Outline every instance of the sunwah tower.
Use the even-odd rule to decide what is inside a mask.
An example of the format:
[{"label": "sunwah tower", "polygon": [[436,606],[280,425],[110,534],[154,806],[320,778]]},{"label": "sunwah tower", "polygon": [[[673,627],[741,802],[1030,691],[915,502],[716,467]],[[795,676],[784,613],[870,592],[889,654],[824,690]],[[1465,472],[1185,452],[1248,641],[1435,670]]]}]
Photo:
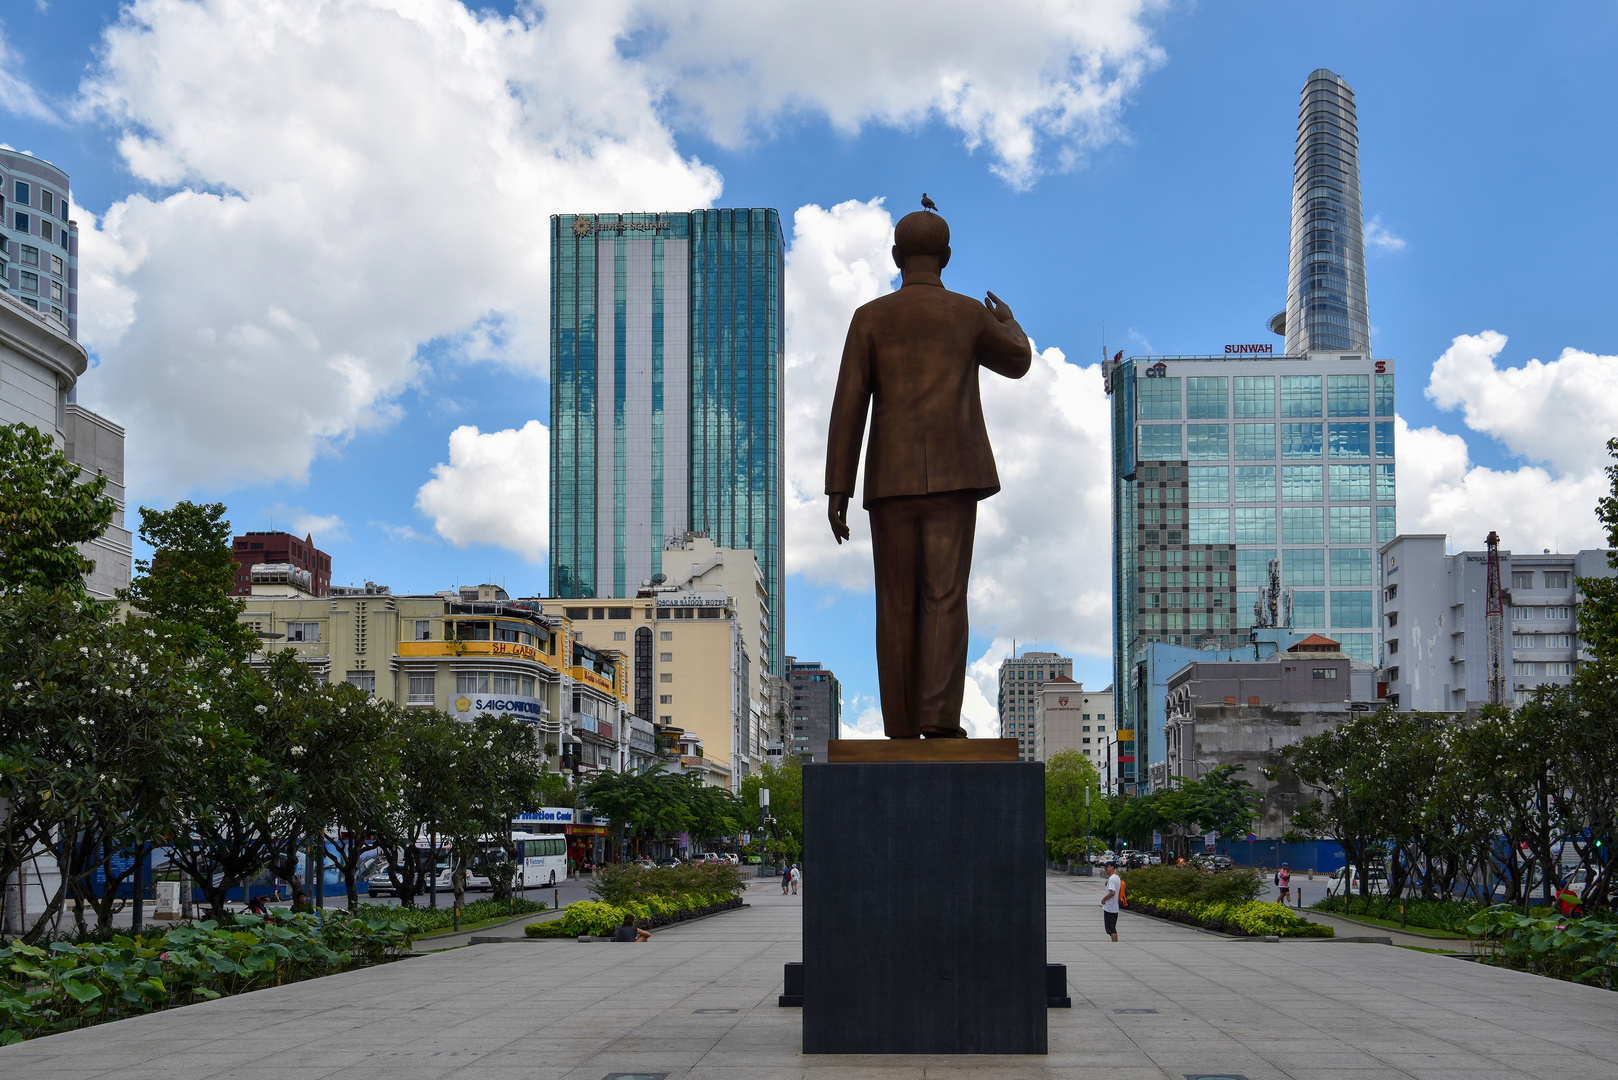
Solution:
[{"label": "sunwah tower", "polygon": [[724,548],[752,549],[763,575],[769,603],[769,672],[782,675],[784,467],[782,437],[784,354],[784,244],[779,212],[773,209],[717,209],[670,213],[564,214],[551,217],[551,421],[550,564],[552,592],[563,598],[628,597],[661,573],[664,548],[697,531]]},{"label": "sunwah tower", "polygon": [[1136,758],[1143,766],[1158,752],[1143,709],[1142,651],[1155,644],[1219,650],[1243,645],[1256,625],[1329,636],[1352,658],[1375,665],[1381,649],[1376,547],[1395,536],[1394,361],[1371,356],[1354,93],[1339,76],[1321,68],[1305,80],[1298,114],[1286,309],[1267,323],[1286,343],[1230,343],[1213,355],[1137,356],[1103,366],[1112,409],[1115,688],[1121,728],[1133,728]]}]

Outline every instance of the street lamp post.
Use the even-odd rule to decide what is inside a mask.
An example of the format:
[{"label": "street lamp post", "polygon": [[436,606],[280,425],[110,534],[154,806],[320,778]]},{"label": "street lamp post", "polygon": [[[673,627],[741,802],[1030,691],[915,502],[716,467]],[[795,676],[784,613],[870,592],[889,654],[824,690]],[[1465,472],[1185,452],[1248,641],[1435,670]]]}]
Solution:
[{"label": "street lamp post", "polygon": [[768,817],[770,794],[769,789],[761,787],[759,794],[761,841],[761,876],[767,863]]}]

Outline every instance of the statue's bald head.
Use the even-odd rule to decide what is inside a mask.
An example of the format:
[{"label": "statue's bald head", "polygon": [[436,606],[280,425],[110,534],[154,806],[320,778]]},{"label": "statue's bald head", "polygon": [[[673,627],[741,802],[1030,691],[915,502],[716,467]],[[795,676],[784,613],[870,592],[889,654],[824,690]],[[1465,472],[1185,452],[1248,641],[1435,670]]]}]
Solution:
[{"label": "statue's bald head", "polygon": [[899,221],[895,229],[895,241],[892,252],[895,263],[904,271],[908,258],[919,257],[924,260],[937,260],[937,269],[941,270],[948,262],[951,255],[949,226],[939,214],[922,211],[908,214]]}]

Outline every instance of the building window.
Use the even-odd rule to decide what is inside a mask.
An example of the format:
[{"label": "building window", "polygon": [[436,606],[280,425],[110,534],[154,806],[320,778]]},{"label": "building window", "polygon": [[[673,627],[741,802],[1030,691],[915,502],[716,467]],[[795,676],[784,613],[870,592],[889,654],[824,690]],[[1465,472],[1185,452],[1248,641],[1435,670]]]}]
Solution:
[{"label": "building window", "polygon": [[1276,557],[1276,551],[1272,549],[1254,550],[1237,550],[1236,557],[1237,587],[1263,587],[1267,585],[1268,562]]},{"label": "building window", "polygon": [[1139,459],[1181,459],[1181,425],[1140,425],[1139,430],[1138,453]]},{"label": "building window", "polygon": [[1328,415],[1334,417],[1366,417],[1370,415],[1370,383],[1368,375],[1332,375],[1327,378]]},{"label": "building window", "polygon": [[1334,680],[1338,678],[1338,669],[1331,667],[1326,668],[1314,668],[1312,672],[1312,678],[1316,680]]},{"label": "building window", "polygon": [[38,274],[26,271],[22,271],[20,276],[21,280],[21,288],[26,291],[39,293],[39,285],[40,279]]},{"label": "building window", "polygon": [[1195,466],[1190,468],[1189,486],[1191,502],[1227,502],[1229,497],[1228,466]]},{"label": "building window", "polygon": [[1391,372],[1374,375],[1375,383],[1375,411],[1377,416],[1394,416],[1394,376]]},{"label": "building window", "polygon": [[1399,650],[1399,643],[1397,639],[1390,639],[1387,643],[1389,654],[1396,654]]},{"label": "building window", "polygon": [[1572,640],[1571,635],[1545,635],[1545,648],[1551,648],[1566,649],[1572,647]]},{"label": "building window", "polygon": [[43,240],[48,241],[53,241],[53,226],[51,222],[47,220],[42,220],[40,224],[40,235]]},{"label": "building window", "polygon": [[[1181,415],[1181,379],[1177,378],[1143,379],[1136,381],[1136,392],[1137,418],[1141,420],[1156,420],[1179,419]],[[1179,457],[1177,453],[1170,456]]]},{"label": "building window", "polygon": [[52,273],[60,276],[64,273],[63,266],[63,261],[60,256],[50,255],[50,268]]},{"label": "building window", "polygon": [[1288,587],[1325,585],[1325,573],[1324,550],[1319,548],[1311,549],[1289,549],[1284,553],[1285,557],[1282,569],[1282,584]]},{"label": "building window", "polygon": [[293,642],[314,643],[320,640],[318,622],[288,622],[286,626],[286,641]]},{"label": "building window", "polygon": [[1395,437],[1394,432],[1395,426],[1393,422],[1378,422],[1375,426],[1376,456],[1380,458],[1391,458],[1395,457],[1394,448]]},{"label": "building window", "polygon": [[1389,505],[1376,507],[1376,521],[1377,543],[1382,544],[1393,540],[1396,535],[1396,507]]},{"label": "building window", "polygon": [[1533,571],[1513,571],[1511,575],[1511,587],[1515,590],[1531,590],[1533,587]]},{"label": "building window", "polygon": [[1228,434],[1228,425],[1223,424],[1187,425],[1187,457],[1192,460],[1226,459],[1229,455]]},{"label": "building window", "polygon": [[1331,506],[1331,544],[1352,544],[1371,543],[1373,539],[1371,507],[1365,506]]},{"label": "building window", "polygon": [[1371,496],[1371,465],[1333,464],[1330,468],[1330,497],[1335,501],[1354,501],[1369,500]]},{"label": "building window", "polygon": [[1574,663],[1548,663],[1544,664],[1544,674],[1547,676],[1570,676],[1574,674]]},{"label": "building window", "polygon": [[574,621],[581,621],[589,619],[589,609],[581,607],[568,607],[563,610],[567,618]]},{"label": "building window", "polygon": [[1276,535],[1276,512],[1274,507],[1238,507],[1236,511],[1236,543],[1274,543]]},{"label": "building window", "polygon": [[1275,426],[1272,422],[1258,424],[1234,424],[1234,455],[1237,460],[1257,459],[1262,460],[1272,459],[1276,456],[1275,447]]},{"label": "building window", "polygon": [[14,229],[26,235],[30,232],[30,218],[28,214],[17,211],[14,215]]},{"label": "building window", "polygon": [[1274,502],[1276,491],[1275,487],[1276,479],[1275,466],[1271,465],[1262,466],[1235,466],[1235,502]]},{"label": "building window", "polygon": [[659,663],[672,663],[672,652],[661,652],[659,655]]},{"label": "building window", "polygon": [[63,285],[57,281],[51,281],[49,284],[49,291],[52,299],[59,302],[64,299],[64,292]]},{"label": "building window", "polygon": [[1535,617],[1535,608],[1527,607],[1513,606],[1511,609],[1511,616],[1514,621],[1532,621]]},{"label": "building window", "polygon": [[1566,606],[1549,606],[1544,609],[1544,618],[1548,620],[1557,619],[1566,619],[1571,617],[1571,609]]},{"label": "building window", "polygon": [[1536,665],[1531,662],[1514,662],[1513,667],[1513,676],[1532,676],[1536,675]]},{"label": "building window", "polygon": [[1322,453],[1322,425],[1318,423],[1285,423],[1280,425],[1281,447],[1281,457],[1286,458],[1319,458]]},{"label": "building window", "polygon": [[1319,465],[1288,465],[1282,467],[1282,499],[1287,502],[1318,502],[1323,500],[1323,467]]},{"label": "building window", "polygon": [[663,641],[672,641],[673,633],[672,631],[660,631],[659,635],[659,639]]},{"label": "building window", "polygon": [[46,213],[50,213],[54,212],[54,198],[53,193],[48,190],[42,189],[40,193],[40,209]]},{"label": "building window", "polygon": [[1186,403],[1188,419],[1222,419],[1228,416],[1227,377],[1191,377],[1186,380]]},{"label": "building window", "polygon": [[1329,456],[1333,458],[1369,458],[1371,454],[1371,434],[1370,425],[1366,423],[1334,423],[1328,425],[1328,444]]},{"label": "building window", "polygon": [[1337,628],[1348,628],[1369,627],[1374,625],[1373,593],[1369,591],[1334,592],[1332,594],[1332,627]]},{"label": "building window", "polygon": [[1285,417],[1318,417],[1322,416],[1321,399],[1322,385],[1320,376],[1281,376],[1281,403],[1280,416]]},{"label": "building window", "polygon": [[1373,552],[1368,548],[1364,549],[1333,549],[1331,556],[1331,584],[1335,586],[1373,586]]},{"label": "building window", "polygon": [[672,683],[672,673],[659,673],[659,683]]},{"label": "building window", "polygon": [[659,695],[659,704],[664,705],[668,705],[672,704],[672,694]]},{"label": "building window", "polygon": [[485,694],[489,692],[489,674],[485,672],[456,672],[456,694]]},{"label": "building window", "polygon": [[1325,626],[1325,616],[1324,593],[1316,591],[1302,591],[1293,593],[1293,626],[1300,628],[1320,628]]},{"label": "building window", "polygon": [[1544,571],[1545,589],[1569,589],[1569,571]]},{"label": "building window", "polygon": [[374,695],[376,690],[376,675],[374,671],[348,671],[346,680],[350,685],[354,685],[369,695]]},{"label": "building window", "polygon": [[14,182],[14,200],[20,205],[29,205],[31,200],[31,185],[19,180]]},{"label": "building window", "polygon": [[495,672],[491,678],[491,692],[500,695],[517,695],[520,690],[519,676],[511,673]]},{"label": "building window", "polygon": [[431,640],[431,632],[432,620],[424,619],[419,620],[414,620],[414,640],[421,641]]},{"label": "building window", "polygon": [[613,636],[615,641],[627,641],[627,631],[615,631]]},{"label": "building window", "polygon": [[1229,542],[1230,532],[1230,510],[1224,506],[1214,508],[1195,508],[1190,511],[1190,542],[1195,544],[1210,543],[1224,544]]},{"label": "building window", "polygon": [[524,696],[533,697],[535,688],[535,679],[531,676],[522,676],[520,683],[520,693]]},{"label": "building window", "polygon": [[432,704],[435,700],[435,676],[431,673],[416,674],[412,672],[408,679],[408,691],[407,704]]},{"label": "building window", "polygon": [[1289,507],[1282,508],[1282,543],[1287,544],[1319,544],[1324,542],[1324,532],[1323,509],[1319,507]]},{"label": "building window", "polygon": [[1273,376],[1236,376],[1233,383],[1234,401],[1234,416],[1239,417],[1270,417],[1274,415],[1274,405],[1275,393]]}]

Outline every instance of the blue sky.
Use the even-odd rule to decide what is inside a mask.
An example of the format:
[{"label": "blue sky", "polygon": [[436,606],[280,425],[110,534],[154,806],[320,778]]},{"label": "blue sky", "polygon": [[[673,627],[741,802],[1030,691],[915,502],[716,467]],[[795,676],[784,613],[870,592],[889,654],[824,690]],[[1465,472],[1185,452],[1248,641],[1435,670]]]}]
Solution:
[{"label": "blue sky", "polygon": [[[1603,440],[1618,431],[1612,210],[1618,12],[1610,5],[1357,5],[1105,4],[1046,29],[1038,5],[1007,4],[1004,34],[976,42],[970,5],[825,4],[804,9],[801,35],[767,27],[690,35],[642,13],[592,18],[524,7],[502,33],[444,0],[410,16],[426,25],[358,34],[329,8],[311,5],[294,45],[257,46],[248,3],[137,6],[58,1],[7,6],[0,141],[49,159],[72,174],[76,206],[101,221],[83,245],[81,323],[100,366],[83,380],[82,399],[130,425],[131,501],[163,506],[178,497],[224,501],[237,528],[317,526],[338,582],[375,580],[409,592],[493,579],[524,595],[546,587],[530,467],[547,417],[542,225],[550,212],[765,204],[798,221],[793,272],[803,276],[787,391],[808,403],[823,388],[832,328],[883,276],[839,292],[821,271],[883,249],[882,226],[929,191],[953,226],[952,288],[1003,296],[1053,365],[1028,386],[994,390],[1011,460],[999,530],[980,540],[972,656],[980,680],[1011,640],[1074,651],[1077,676],[1093,687],[1109,682],[1103,408],[1095,364],[1103,343],[1135,353],[1216,353],[1227,342],[1274,341],[1263,321],[1284,306],[1293,138],[1299,87],[1316,66],[1341,73],[1358,95],[1364,213],[1387,240],[1368,253],[1375,354],[1398,361],[1400,531],[1447,531],[1469,547],[1490,527],[1520,548],[1593,546]],[[820,467],[810,434],[788,443],[805,501],[789,519],[788,650],[838,671],[851,718],[872,715],[871,601],[857,551],[832,552],[808,499]],[[1052,81],[1111,92],[1118,104],[1017,111],[1023,71],[1054,63]],[[604,57],[639,78],[640,97],[613,86],[559,119],[557,80]],[[842,49],[833,19],[899,49],[926,8],[934,25],[908,69],[876,46]],[[488,219],[445,230],[462,185],[489,186]],[[511,83],[528,119],[478,128]],[[940,73],[961,75],[977,96],[940,93]],[[461,42],[460,55],[438,55],[420,42]],[[1022,154],[1005,124],[1027,133],[1036,149]],[[733,84],[725,73],[739,56],[753,65]],[[440,197],[416,170],[446,174]]]}]

